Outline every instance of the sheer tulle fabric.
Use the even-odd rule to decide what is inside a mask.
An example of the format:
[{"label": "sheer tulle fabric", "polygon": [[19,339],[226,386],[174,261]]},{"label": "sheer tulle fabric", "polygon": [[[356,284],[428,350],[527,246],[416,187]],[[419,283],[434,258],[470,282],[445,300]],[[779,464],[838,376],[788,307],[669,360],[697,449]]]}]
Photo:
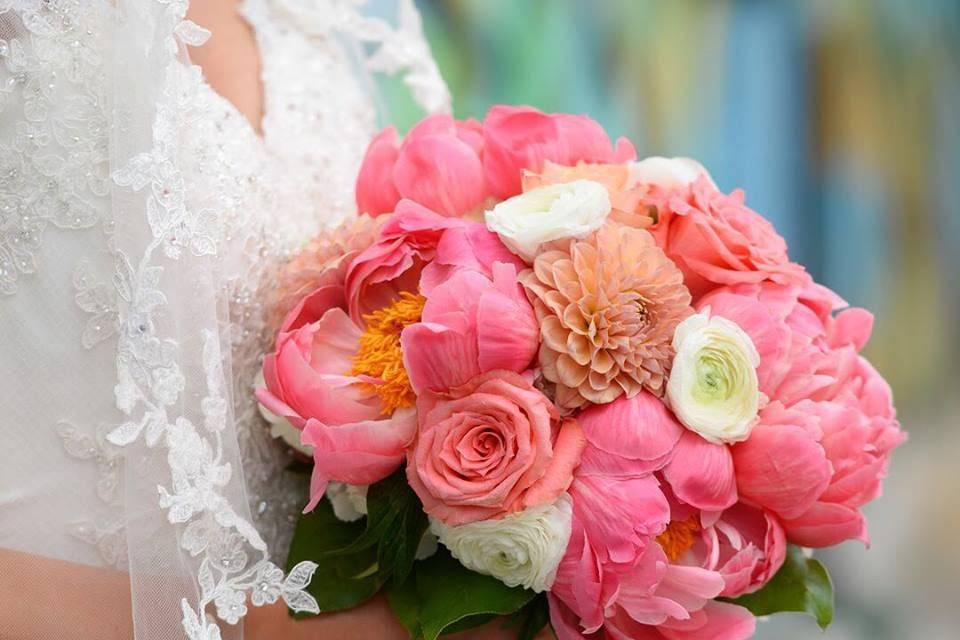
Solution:
[{"label": "sheer tulle fabric", "polygon": [[212,92],[186,58],[185,45],[200,45],[208,33],[184,19],[187,3],[181,0],[0,0],[0,393],[5,444],[0,449],[0,546],[91,565],[111,565],[129,570],[137,640],[237,637],[246,607],[283,600],[297,609],[316,606],[303,590],[314,568],[305,564],[285,574],[269,559],[270,546],[281,550],[289,533],[288,516],[302,499],[284,477],[285,453],[268,441],[249,394],[266,331],[258,290],[287,252],[319,226],[351,214],[352,182],[376,118],[363,78],[367,70],[403,71],[415,96],[428,108],[445,108],[448,99],[410,3],[399,2],[396,27],[358,11],[349,1],[248,0],[242,6],[261,47],[266,106],[262,140],[231,106]]}]

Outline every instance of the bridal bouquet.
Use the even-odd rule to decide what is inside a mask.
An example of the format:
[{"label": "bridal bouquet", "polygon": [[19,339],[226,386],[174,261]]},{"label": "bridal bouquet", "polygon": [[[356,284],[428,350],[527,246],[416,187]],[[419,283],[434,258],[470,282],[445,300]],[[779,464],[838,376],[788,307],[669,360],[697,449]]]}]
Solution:
[{"label": "bridal bouquet", "polygon": [[401,142],[392,128],[381,133],[369,147],[356,187],[359,215],[314,240],[292,260],[276,282],[277,335],[274,351],[265,356],[258,398],[277,431],[311,461],[310,501],[297,526],[288,561],[312,560],[320,566],[309,589],[325,611],[350,608],[382,591],[413,637],[431,639],[503,616],[519,638],[532,638],[549,623],[560,640],[579,638],[698,640],[748,638],[758,616],[781,611],[807,612],[824,628],[834,615],[829,575],[809,550],[868,538],[861,507],[879,495],[892,450],[903,441],[887,383],[860,353],[871,332],[872,317],[812,280],[768,221],[746,206],[743,192],[722,193],[699,163],[685,159],[649,158],[638,162],[628,140],[613,142],[590,118],[498,105],[482,123],[435,116],[420,122]]}]

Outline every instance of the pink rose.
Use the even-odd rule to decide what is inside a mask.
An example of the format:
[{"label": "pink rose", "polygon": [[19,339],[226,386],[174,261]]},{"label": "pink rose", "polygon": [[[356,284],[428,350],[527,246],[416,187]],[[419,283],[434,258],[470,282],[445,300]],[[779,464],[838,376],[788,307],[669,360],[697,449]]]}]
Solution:
[{"label": "pink rose", "polygon": [[721,288],[702,298],[697,305],[736,322],[753,340],[762,359],[758,371],[761,391],[772,401],[762,412],[749,440],[731,448],[741,497],[779,515],[790,541],[813,547],[831,546],[847,539],[867,540],[866,526],[860,508],[879,494],[892,450],[906,439],[896,419],[889,386],[858,352],[869,339],[873,316],[861,309],[846,309],[833,316],[830,311],[842,302],[825,288],[814,286],[795,287],[767,283]]},{"label": "pink rose", "polygon": [[403,200],[397,206],[396,212],[389,217],[380,232],[377,241],[354,258],[347,272],[345,281],[347,306],[350,315],[358,324],[362,324],[363,316],[394,302],[401,292],[417,292],[427,294],[436,285],[448,279],[453,272],[459,269],[470,269],[491,275],[494,262],[523,264],[504,247],[495,234],[491,232],[481,223],[441,216],[409,200]]},{"label": "pink rose", "polygon": [[583,447],[583,436],[579,425],[572,419],[560,420],[558,413],[549,400],[522,376],[508,371],[494,371],[479,376],[463,386],[444,394],[424,393],[418,399],[419,426],[416,439],[408,454],[407,475],[410,484],[422,501],[426,512],[451,526],[497,517],[535,505],[552,502],[568,488]]},{"label": "pink rose", "polygon": [[539,347],[539,327],[534,312],[517,279],[517,269],[513,264],[494,263],[491,276],[469,269],[460,269],[444,282],[434,287],[427,296],[421,322],[408,326],[401,336],[405,364],[413,389],[419,393],[425,390],[442,391],[465,384],[479,374],[498,369],[520,373],[528,368]]},{"label": "pink rose", "polygon": [[392,212],[401,198],[407,198],[446,216],[460,215],[480,205],[488,196],[483,174],[482,157],[483,139],[479,123],[474,120],[456,121],[448,115],[439,114],[426,117],[409,131],[402,143],[398,145],[396,129],[392,126],[385,129],[375,137],[369,146],[359,172],[356,187],[357,206],[360,212],[376,215]]},{"label": "pink rose", "polygon": [[357,351],[362,329],[346,314],[342,281],[338,282],[335,273],[331,273],[324,284],[305,298],[292,310],[278,335],[275,352],[264,357],[263,372],[267,387],[256,390],[257,398],[268,410],[284,418],[301,431],[302,443],[314,446],[314,465],[309,510],[313,508],[322,496],[330,479],[355,484],[369,484],[387,476],[402,464],[406,447],[415,433],[416,421],[413,409],[402,409],[385,418],[382,403],[367,380],[350,374],[353,358]]},{"label": "pink rose", "polygon": [[689,185],[665,188],[654,185],[642,203],[656,207],[657,221],[651,229],[659,245],[684,273],[685,283],[695,300],[717,286],[759,282],[767,280],[783,284],[800,284],[810,280],[802,266],[789,261],[786,243],[767,220],[745,206],[743,192],[738,190],[728,195],[719,191],[706,175],[702,175]]},{"label": "pink rose", "polygon": [[619,163],[634,159],[636,155],[632,145],[624,137],[618,140],[615,148],[601,126],[589,117],[566,114],[546,114],[531,107],[518,107],[498,105],[490,109],[483,123],[484,152],[483,165],[488,185],[495,196],[502,199],[521,193],[521,178],[524,170],[540,172],[547,160],[560,165],[572,166],[581,161],[589,163]]}]

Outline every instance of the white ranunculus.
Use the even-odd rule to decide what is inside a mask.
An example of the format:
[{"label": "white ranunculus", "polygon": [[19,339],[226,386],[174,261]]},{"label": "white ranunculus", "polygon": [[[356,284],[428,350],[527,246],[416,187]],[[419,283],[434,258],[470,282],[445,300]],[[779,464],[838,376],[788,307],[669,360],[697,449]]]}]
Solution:
[{"label": "white ranunculus", "polygon": [[682,321],[676,329],[673,340],[675,355],[667,386],[667,394],[670,405],[678,419],[687,427],[713,443],[730,443],[746,440],[755,423],[760,402],[757,371],[760,360],[759,355],[750,337],[734,322],[718,316],[710,317],[709,308]]},{"label": "white ranunculus", "polygon": [[501,202],[485,214],[487,227],[498,234],[506,246],[512,251],[529,262],[535,256],[539,246],[546,242],[570,237],[581,238],[598,229],[604,222],[611,209],[609,194],[602,184],[588,180],[577,180],[569,183],[554,184],[536,188]]},{"label": "white ranunculus", "polygon": [[431,529],[454,556],[468,569],[497,578],[510,587],[521,586],[539,592],[547,591],[552,585],[558,565],[564,554],[570,537],[572,524],[572,499],[565,493],[553,504],[540,505],[497,519],[486,520],[451,527],[431,517]]},{"label": "white ranunculus", "polygon": [[367,514],[367,485],[354,485],[332,481],[328,485],[325,494],[329,499],[336,517],[340,520],[346,522],[352,522],[358,520]]},{"label": "white ranunculus", "polygon": [[654,156],[630,164],[630,175],[634,183],[647,184],[653,184],[667,188],[682,187],[695,181],[700,175],[704,175],[713,182],[705,168],[698,162],[692,159],[683,157],[669,158]]},{"label": "white ranunculus", "polygon": [[[301,432],[296,428],[286,419],[273,413],[260,403],[258,403],[258,408],[261,415],[270,425],[270,432],[272,437],[280,439],[293,449],[307,456],[312,456],[314,447],[301,443]],[[262,371],[258,373],[255,383],[256,388],[266,387]]]}]

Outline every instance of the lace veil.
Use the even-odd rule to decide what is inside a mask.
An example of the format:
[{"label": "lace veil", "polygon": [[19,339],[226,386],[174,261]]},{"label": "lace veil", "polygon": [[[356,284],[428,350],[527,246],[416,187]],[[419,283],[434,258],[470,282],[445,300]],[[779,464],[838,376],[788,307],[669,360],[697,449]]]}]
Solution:
[{"label": "lace veil", "polygon": [[[210,34],[185,19],[187,0],[0,0],[0,380],[4,401],[0,424],[14,442],[0,458],[0,511],[13,510],[17,518],[0,517],[0,547],[10,543],[32,552],[61,555],[56,538],[43,538],[55,516],[43,510],[44,496],[70,510],[72,483],[94,482],[99,496],[118,505],[122,521],[79,525],[77,532],[129,570],[137,640],[239,638],[246,607],[284,600],[292,609],[315,610],[317,605],[304,589],[315,567],[305,562],[286,574],[270,560],[265,540],[252,523],[244,482],[234,411],[237,402],[231,356],[239,340],[229,319],[253,301],[229,297],[227,282],[246,266],[233,263],[226,250],[244,239],[239,232],[253,225],[246,211],[280,206],[269,199],[251,202],[249,183],[265,178],[256,160],[230,148],[208,149],[196,139],[224,124],[196,108],[200,74],[186,59],[186,45],[200,45]],[[355,0],[271,0],[271,12],[290,14],[307,37],[335,38],[353,62],[352,73],[401,72],[417,101],[429,111],[448,109],[449,97],[422,36],[419,17],[410,0],[397,0],[394,23],[362,10]],[[30,479],[56,464],[54,450],[65,445],[70,455],[95,461],[97,470],[21,499]],[[202,156],[209,152],[246,164],[199,196],[186,188],[193,173],[215,166]],[[87,432],[60,417],[69,406],[72,419],[96,427]],[[264,235],[280,233],[270,218],[259,227]],[[266,254],[279,245],[260,242],[253,248]],[[41,455],[16,454],[17,446]]]}]

